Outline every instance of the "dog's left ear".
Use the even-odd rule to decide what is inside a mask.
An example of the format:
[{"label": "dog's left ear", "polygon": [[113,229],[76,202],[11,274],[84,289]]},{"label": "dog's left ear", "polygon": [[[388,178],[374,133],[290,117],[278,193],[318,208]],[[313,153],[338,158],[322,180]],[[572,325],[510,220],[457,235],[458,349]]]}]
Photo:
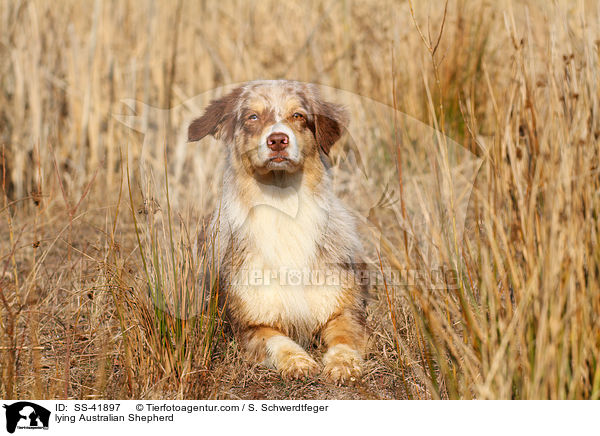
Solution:
[{"label": "dog's left ear", "polygon": [[349,116],[348,112],[343,106],[325,101],[318,101],[315,106],[314,117],[315,137],[319,146],[320,146],[324,153],[328,155],[333,145],[341,136],[343,132],[343,128],[349,123]]}]

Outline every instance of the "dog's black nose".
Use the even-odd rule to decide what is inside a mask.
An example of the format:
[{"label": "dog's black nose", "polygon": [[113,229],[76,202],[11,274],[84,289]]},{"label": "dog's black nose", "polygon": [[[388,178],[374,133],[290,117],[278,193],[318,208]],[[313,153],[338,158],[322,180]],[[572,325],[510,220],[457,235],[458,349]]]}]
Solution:
[{"label": "dog's black nose", "polygon": [[274,132],[268,136],[267,140],[267,144],[270,149],[274,151],[282,151],[288,146],[289,142],[289,138],[287,134],[279,132]]}]

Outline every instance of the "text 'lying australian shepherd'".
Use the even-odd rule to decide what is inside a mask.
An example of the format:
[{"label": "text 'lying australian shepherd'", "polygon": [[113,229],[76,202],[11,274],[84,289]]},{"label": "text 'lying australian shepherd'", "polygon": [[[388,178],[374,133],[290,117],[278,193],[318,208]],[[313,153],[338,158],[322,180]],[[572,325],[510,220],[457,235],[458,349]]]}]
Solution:
[{"label": "text 'lying australian shepherd'", "polygon": [[330,149],[340,137],[348,118],[344,107],[322,100],[314,85],[289,80],[249,82],[210,104],[203,115],[191,123],[188,133],[189,141],[197,141],[210,134],[221,141],[226,158],[221,198],[210,227],[219,255],[219,297],[235,335],[254,359],[277,369],[285,378],[297,378],[317,374],[321,366],[304,350],[318,338],[327,349],[323,357],[323,376],[334,383],[353,381],[361,375],[363,359],[366,350],[365,301],[367,287],[362,273],[361,246],[353,216],[333,193],[329,157]]}]

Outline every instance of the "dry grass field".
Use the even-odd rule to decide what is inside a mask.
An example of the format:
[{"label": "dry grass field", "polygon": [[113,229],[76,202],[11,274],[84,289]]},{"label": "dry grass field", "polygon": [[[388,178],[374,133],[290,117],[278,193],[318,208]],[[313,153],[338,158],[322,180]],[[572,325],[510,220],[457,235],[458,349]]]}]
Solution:
[{"label": "dry grass field", "polygon": [[[600,5],[594,0],[450,0],[445,9],[444,0],[244,1],[175,0],[84,1],[0,0],[0,397],[7,399],[249,398],[292,399],[600,399]],[[373,345],[363,379],[351,386],[333,386],[319,378],[285,383],[276,372],[249,364],[226,330],[210,289],[199,280],[211,254],[196,242],[203,218],[215,205],[222,154],[212,137],[189,145],[181,133],[221,87],[250,80],[278,78],[313,82],[353,96],[351,129],[333,155],[336,193],[364,219],[363,237],[372,270],[419,271],[419,279],[406,284],[388,281],[373,283],[367,312]],[[468,163],[467,155],[481,164],[470,197],[450,189],[433,200],[442,220],[423,221],[417,211],[426,201],[410,186],[436,164],[441,172]],[[441,285],[431,272],[440,267],[449,272]],[[454,214],[466,212],[465,226]],[[383,110],[365,110],[370,103]]]}]

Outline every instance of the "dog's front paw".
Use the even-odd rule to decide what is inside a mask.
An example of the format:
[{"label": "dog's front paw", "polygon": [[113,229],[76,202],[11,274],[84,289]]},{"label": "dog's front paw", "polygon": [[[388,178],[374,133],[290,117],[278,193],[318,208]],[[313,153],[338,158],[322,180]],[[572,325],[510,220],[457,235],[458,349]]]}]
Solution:
[{"label": "dog's front paw", "polygon": [[358,351],[345,344],[339,344],[330,348],[323,357],[324,367],[323,374],[327,380],[336,384],[344,384],[348,382],[354,382],[359,379],[362,373],[362,366],[363,360]]},{"label": "dog's front paw", "polygon": [[278,365],[278,369],[284,379],[299,379],[315,375],[319,370],[318,364],[305,352],[297,353],[299,352],[291,352],[281,359]]}]

